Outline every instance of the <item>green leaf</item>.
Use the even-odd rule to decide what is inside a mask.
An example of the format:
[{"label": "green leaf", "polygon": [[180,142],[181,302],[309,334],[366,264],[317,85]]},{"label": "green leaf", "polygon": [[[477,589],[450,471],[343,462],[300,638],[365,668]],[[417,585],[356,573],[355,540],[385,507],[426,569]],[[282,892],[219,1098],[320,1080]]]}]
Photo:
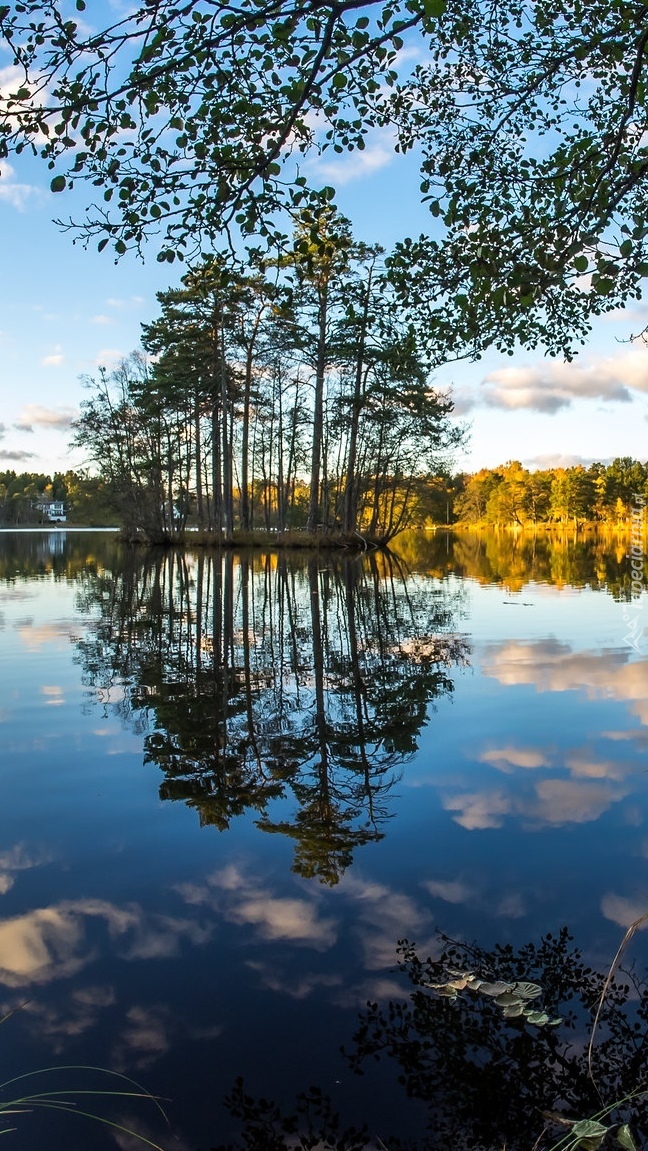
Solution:
[{"label": "green leaf", "polygon": [[573,1136],[580,1139],[585,1138],[592,1138],[604,1137],[609,1129],[597,1121],[592,1119],[587,1119],[576,1122],[572,1129]]},{"label": "green leaf", "polygon": [[638,1151],[637,1146],[632,1135],[628,1124],[627,1123],[620,1126],[616,1134],[616,1142],[627,1151]]},{"label": "green leaf", "polygon": [[589,261],[587,257],[583,255],[575,257],[574,264],[575,270],[581,273],[586,271],[589,265]]},{"label": "green leaf", "polygon": [[523,1013],[523,1008],[522,1003],[518,1001],[516,1004],[504,1007],[503,1012],[503,1016],[506,1018],[515,1018],[520,1017]]},{"label": "green leaf", "polygon": [[446,7],[446,0],[422,0],[422,6],[425,16],[429,18],[439,18],[444,14]]},{"label": "green leaf", "polygon": [[490,997],[500,997],[505,993],[511,991],[512,985],[507,983],[499,982],[492,983],[482,982],[479,988],[480,993]]},{"label": "green leaf", "polygon": [[537,1026],[542,1026],[549,1023],[549,1017],[545,1012],[537,1011],[525,1011],[524,1013],[528,1022]]},{"label": "green leaf", "polygon": [[62,192],[66,187],[66,179],[64,175],[60,175],[53,178],[50,184],[50,190],[55,193]]},{"label": "green leaf", "polygon": [[513,989],[516,994],[517,995],[525,999],[534,999],[541,995],[543,989],[539,985],[529,982],[517,982],[513,984]]},{"label": "green leaf", "polygon": [[333,88],[340,89],[346,86],[347,82],[347,77],[342,73],[336,73],[333,77],[331,82]]},{"label": "green leaf", "polygon": [[496,1003],[503,1008],[507,1008],[515,1006],[522,1005],[520,997],[510,992],[506,992],[496,997]]}]

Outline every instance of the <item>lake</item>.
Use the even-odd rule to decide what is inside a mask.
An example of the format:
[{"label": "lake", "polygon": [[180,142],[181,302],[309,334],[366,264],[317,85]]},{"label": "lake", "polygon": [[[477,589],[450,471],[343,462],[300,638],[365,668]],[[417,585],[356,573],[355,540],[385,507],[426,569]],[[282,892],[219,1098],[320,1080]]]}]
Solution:
[{"label": "lake", "polygon": [[[0,876],[0,1076],[3,1081],[43,1068],[68,1067],[4,1087],[0,1101],[49,1090],[52,1107],[6,1117],[6,1147],[63,1149],[137,1147],[129,1128],[175,1151],[235,1146],[247,1129],[249,1149],[291,1146],[291,1129],[271,1144],[272,1101],[320,1132],[329,1104],[345,1124],[368,1125],[368,1137],[346,1147],[485,1148],[551,1146],[581,1130],[554,1123],[550,1111],[581,1122],[597,1114],[616,1134],[628,1119],[633,1141],[648,1137],[643,1100],[603,1113],[648,1078],[647,936],[639,930],[628,942],[608,990],[604,979],[627,929],[648,911],[648,627],[646,595],[632,597],[629,541],[614,536],[404,535],[392,556],[242,555],[124,549],[110,532],[0,532],[1,807]],[[90,1067],[126,1074],[162,1100],[169,1126],[148,1100],[75,1095],[77,1110],[100,1112],[118,1127],[60,1113],[65,1090],[133,1090]]]}]

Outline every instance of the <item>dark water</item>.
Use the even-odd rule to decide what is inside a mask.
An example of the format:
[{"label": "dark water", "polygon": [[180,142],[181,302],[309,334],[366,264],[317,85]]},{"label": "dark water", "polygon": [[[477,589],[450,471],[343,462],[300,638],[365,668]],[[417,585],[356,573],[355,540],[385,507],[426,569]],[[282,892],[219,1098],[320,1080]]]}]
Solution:
[{"label": "dark water", "polygon": [[[109,533],[0,533],[0,721],[2,804],[0,810],[0,1010],[9,1016],[0,1029],[1,1079],[56,1065],[100,1066],[131,1076],[165,1101],[170,1127],[144,1102],[83,1097],[80,1104],[177,1151],[235,1144],[242,1123],[222,1104],[240,1075],[251,1097],[273,1098],[290,1113],[296,1094],[316,1084],[348,1122],[369,1124],[368,1146],[394,1148],[411,1136],[419,1147],[531,1147],[546,1125],[545,1147],[559,1142],[543,1110],[585,1120],[603,1107],[588,1072],[586,1046],[605,973],[628,927],[648,910],[648,637],[643,637],[644,598],[631,600],[627,540],[402,537],[397,555],[343,559],[124,552]],[[648,1077],[643,994],[646,936],[639,931],[629,943],[597,1029],[593,1063],[598,1091],[610,1104]],[[3,1147],[93,1148],[138,1146],[125,1132],[51,1111],[7,1116]],[[102,1077],[71,1069],[7,1087],[0,1099],[38,1091],[108,1085]],[[507,1005],[491,991],[495,981],[538,983],[535,998]],[[604,1122],[630,1121],[646,1134],[641,1104]],[[256,1106],[257,1149],[272,1145]]]}]

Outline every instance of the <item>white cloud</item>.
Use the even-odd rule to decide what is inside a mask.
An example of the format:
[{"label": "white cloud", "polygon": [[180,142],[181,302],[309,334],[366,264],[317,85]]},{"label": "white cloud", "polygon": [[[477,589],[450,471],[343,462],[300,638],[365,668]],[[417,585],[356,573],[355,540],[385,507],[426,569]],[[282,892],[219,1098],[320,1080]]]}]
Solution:
[{"label": "white cloud", "polygon": [[348,157],[330,161],[320,162],[317,167],[318,174],[329,180],[336,186],[343,186],[349,183],[371,175],[391,163],[393,156],[393,152],[382,145],[376,145],[359,152],[350,153]]},{"label": "white cloud", "polygon": [[[394,148],[395,138],[391,130],[381,129],[369,134],[365,148],[329,159],[325,158],[312,161],[309,166],[316,174],[338,186],[343,186],[354,181],[370,176],[390,164],[396,155]],[[330,157],[330,152],[324,155]]]},{"label": "white cloud", "polygon": [[627,330],[628,323],[632,323],[639,326],[638,331],[642,330],[648,323],[648,306],[644,304],[636,303],[632,306],[622,307],[615,308],[608,312],[602,314],[599,318],[599,322],[606,323],[622,322]]},{"label": "white cloud", "polygon": [[7,203],[19,211],[24,211],[30,200],[44,198],[44,193],[38,187],[16,181],[14,169],[8,163],[3,163],[0,173],[0,201]]},{"label": "white cloud", "polygon": [[42,367],[58,367],[63,363],[65,358],[60,345],[57,345],[53,352],[43,357],[40,362]]},{"label": "white cloud", "polygon": [[134,295],[129,299],[113,297],[108,298],[105,302],[108,307],[115,309],[120,309],[130,305],[140,306],[146,302],[144,297],[139,295]]},{"label": "white cloud", "polygon": [[566,469],[580,466],[587,468],[595,462],[610,464],[613,457],[585,457],[577,454],[557,453],[543,453],[520,461],[529,471],[544,470],[562,468]]},{"label": "white cloud", "polygon": [[648,346],[637,345],[616,355],[565,362],[547,361],[531,365],[507,366],[492,371],[482,380],[479,392],[459,388],[456,399],[458,411],[465,412],[476,406],[483,406],[506,410],[529,410],[551,415],[572,405],[574,401],[589,399],[610,403],[615,402],[631,403],[635,393],[648,393]]},{"label": "white cloud", "polygon": [[[34,426],[67,430],[78,415],[78,410],[68,406],[61,406],[54,408],[47,408],[41,405],[32,403],[25,406],[14,426],[20,430],[31,432]],[[55,359],[58,362],[63,359],[62,355],[47,358],[53,363]]]},{"label": "white cloud", "polygon": [[95,366],[100,367],[111,368],[125,358],[125,354],[121,349],[108,348],[99,350],[91,363]]},{"label": "white cloud", "polygon": [[8,450],[0,449],[0,459],[16,462],[24,462],[35,457],[35,453],[22,450]]},{"label": "white cloud", "polygon": [[107,315],[103,314],[99,314],[92,317],[92,323],[98,325],[109,325],[113,323],[113,318]]}]

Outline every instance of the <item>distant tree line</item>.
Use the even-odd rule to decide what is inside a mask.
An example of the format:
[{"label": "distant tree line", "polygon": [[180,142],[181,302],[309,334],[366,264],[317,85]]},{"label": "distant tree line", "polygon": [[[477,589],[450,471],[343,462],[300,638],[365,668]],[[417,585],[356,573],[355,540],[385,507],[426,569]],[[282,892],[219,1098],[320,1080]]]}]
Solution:
[{"label": "distant tree line", "polygon": [[633,510],[641,499],[648,502],[648,463],[642,463],[629,457],[618,457],[611,464],[593,463],[589,466],[560,467],[530,472],[516,460],[493,469],[482,469],[472,475],[456,478],[458,490],[453,502],[453,518],[460,523],[497,525],[578,524],[589,522],[617,525],[628,523]]},{"label": "distant tree line", "polygon": [[[628,525],[640,498],[648,505],[648,464],[620,456],[610,464],[594,463],[588,467],[556,468],[530,472],[516,461],[472,474],[424,473],[421,468],[392,500],[392,516],[398,507],[400,516],[391,520],[392,534],[406,526],[423,528],[442,525],[527,526],[547,524],[574,526],[590,523],[615,526]],[[101,526],[124,521],[125,498],[133,499],[133,517],[137,514],[137,485],[131,482],[125,492],[118,473],[101,476],[71,471],[49,474],[11,471],[0,472],[0,523],[6,526],[37,525],[45,521],[43,504],[62,500],[69,520],[77,524]],[[309,491],[306,479],[292,476],[290,499],[279,509],[276,491],[266,478],[255,478],[249,489],[248,526],[285,528],[307,525]],[[201,501],[189,483],[184,491],[185,504],[172,510],[184,523],[201,523],[198,508],[210,508],[210,490],[202,490]],[[105,388],[115,387],[120,381],[126,390],[133,386],[139,371],[148,382],[149,368],[142,357],[132,356],[113,373]],[[236,510],[233,523],[241,523],[242,491],[235,484],[232,493]],[[145,508],[148,496],[147,461],[142,453],[142,501]],[[160,519],[172,524],[171,511],[161,504]],[[143,419],[138,424],[143,452],[146,424]],[[262,463],[264,439],[259,430]],[[112,409],[115,420],[122,407]],[[135,409],[129,409],[130,419],[135,420]]]},{"label": "distant tree line", "polygon": [[143,327],[142,350],[87,383],[91,394],[76,425],[76,445],[82,447],[116,497],[123,523],[153,540],[174,537],[189,524],[227,539],[237,530],[336,532],[390,539],[410,519],[420,482],[461,439],[461,431],[449,421],[453,403],[430,385],[430,369],[436,352],[414,318],[397,305],[380,263],[381,249],[354,242],[347,222],[331,210],[299,218],[292,249],[271,263],[252,251],[245,266],[220,256],[206,256],[185,274],[179,288],[157,294],[161,314]]},{"label": "distant tree line", "polygon": [[55,472],[53,476],[42,473],[17,473],[13,470],[0,472],[0,524],[7,526],[35,526],[47,522],[47,515],[43,508],[47,504],[59,501],[63,503],[68,519],[79,525],[100,526],[116,524],[116,519],[109,492],[101,479],[70,470],[64,473]]}]

